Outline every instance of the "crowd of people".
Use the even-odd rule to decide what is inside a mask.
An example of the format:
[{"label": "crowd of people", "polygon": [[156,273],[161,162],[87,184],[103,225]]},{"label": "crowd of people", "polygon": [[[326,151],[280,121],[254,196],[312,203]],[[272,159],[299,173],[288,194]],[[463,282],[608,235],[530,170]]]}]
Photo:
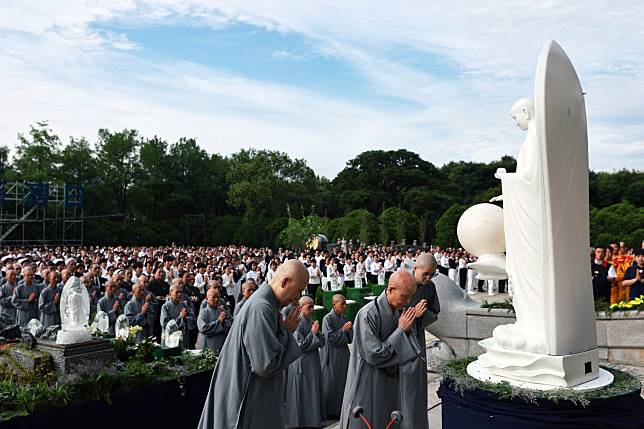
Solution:
[{"label": "crowd of people", "polygon": [[590,249],[592,278],[594,298],[612,304],[637,298],[644,295],[644,241],[641,248],[628,248],[624,242],[612,242],[608,245],[598,245]]},{"label": "crowd of people", "polygon": [[[462,249],[432,247],[428,249],[390,247],[379,245],[353,247],[342,242],[328,250],[294,252],[288,249],[254,248],[241,246],[199,247],[73,247],[6,249],[1,257],[0,304],[3,319],[24,326],[32,319],[39,319],[46,328],[60,323],[60,304],[63,287],[71,277],[77,277],[87,290],[92,314],[107,313],[110,332],[114,335],[116,319],[124,313],[130,325],[141,327],[136,340],[152,337],[159,339],[165,326],[173,319],[183,333],[180,347],[216,350],[222,365],[249,366],[254,374],[278,384],[256,387],[257,398],[286,391],[282,402],[286,427],[318,427],[326,416],[337,417],[346,412],[343,400],[359,398],[361,389],[369,391],[368,379],[405,393],[409,404],[425,404],[427,394],[417,390],[424,383],[410,382],[403,373],[425,372],[408,362],[389,362],[395,355],[408,352],[418,357],[424,343],[424,327],[435,320],[440,308],[431,279],[441,272],[469,293],[487,291],[491,294],[504,291],[505,281],[480,281],[467,265],[477,259]],[[592,284],[595,297],[615,302],[644,294],[644,249],[627,249],[622,242],[591,249]],[[387,285],[388,293],[380,296],[369,312],[360,312],[354,324],[344,316],[346,301],[342,294],[333,294],[333,309],[319,322],[311,319],[319,290],[337,291],[369,284]],[[230,422],[241,415],[220,415],[223,408],[235,411],[245,399],[231,395],[226,404],[206,402],[202,422]],[[413,332],[417,339],[409,344],[394,336],[396,332]],[[368,404],[368,395],[358,399],[374,409],[386,406],[378,403]],[[407,409],[406,415],[427,415],[420,405],[418,411]],[[381,373],[389,364],[396,369],[394,374]],[[256,408],[249,421],[263,416]],[[256,332],[273,332],[275,336],[257,336]],[[349,353],[348,344],[353,343],[358,353]],[[242,385],[250,380],[246,379],[229,381]],[[265,368],[258,367],[256,362],[268,362]],[[365,371],[372,371],[371,377],[360,376]],[[217,388],[211,386],[211,396]]]}]

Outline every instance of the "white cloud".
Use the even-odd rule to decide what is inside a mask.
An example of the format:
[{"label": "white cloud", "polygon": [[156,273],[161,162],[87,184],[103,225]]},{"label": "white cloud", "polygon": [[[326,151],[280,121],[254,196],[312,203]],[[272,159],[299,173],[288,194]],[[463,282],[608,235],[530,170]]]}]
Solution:
[{"label": "white cloud", "polygon": [[[99,127],[140,129],[143,133],[171,139],[195,135],[206,149],[226,154],[250,146],[283,150],[306,159],[320,173],[333,177],[355,154],[368,149],[408,148],[437,164],[458,159],[489,160],[516,153],[523,136],[513,127],[507,111],[514,100],[530,94],[538,50],[546,38],[555,37],[571,56],[587,93],[591,168],[640,168],[644,155],[644,104],[643,7],[636,1],[540,2],[531,5],[490,1],[456,1],[447,6],[439,2],[384,1],[318,2],[282,1],[194,1],[81,0],[49,2],[16,2],[4,5],[0,20],[0,73],[1,107],[0,138],[7,143],[36,120],[48,119],[59,134],[93,137]],[[410,104],[372,105],[325,96],[302,88],[250,80],[243,77],[172,60],[164,64],[148,64],[138,56],[141,48],[120,33],[97,30],[95,24],[116,22],[131,27],[154,25],[207,25],[219,29],[231,22],[242,22],[278,32],[302,34],[318,52],[276,51],[273,56],[304,59],[317,55],[328,55],[347,61],[366,78],[375,92],[405,100]],[[434,74],[398,59],[397,53],[403,49],[418,57],[429,56],[449,66],[447,74]]]}]

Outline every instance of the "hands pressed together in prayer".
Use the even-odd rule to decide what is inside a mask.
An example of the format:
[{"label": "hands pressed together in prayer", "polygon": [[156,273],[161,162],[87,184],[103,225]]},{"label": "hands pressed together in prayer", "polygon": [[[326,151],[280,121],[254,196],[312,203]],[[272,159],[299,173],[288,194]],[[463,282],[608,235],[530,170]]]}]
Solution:
[{"label": "hands pressed together in prayer", "polygon": [[312,329],[310,330],[314,333],[313,334],[317,335],[319,331],[319,321],[315,321],[312,325]]},{"label": "hands pressed together in prayer", "polygon": [[348,332],[352,327],[352,323],[351,321],[347,321],[341,328],[343,332]]},{"label": "hands pressed together in prayer", "polygon": [[225,319],[226,316],[224,312],[223,311],[219,314],[218,319],[218,321],[221,323],[223,323]]},{"label": "hands pressed together in prayer", "polygon": [[141,314],[144,315],[148,312],[149,307],[149,303],[147,302],[145,302],[142,307]]},{"label": "hands pressed together in prayer", "polygon": [[405,332],[409,331],[416,317],[414,312],[416,311],[415,307],[410,307],[402,313],[399,319],[399,328]]},{"label": "hands pressed together in prayer", "polygon": [[299,323],[300,308],[296,305],[289,313],[286,319],[282,319],[280,314],[280,321],[291,333],[295,331]]},{"label": "hands pressed together in prayer", "polygon": [[60,300],[60,293],[57,293],[54,297],[54,303],[58,304]]},{"label": "hands pressed together in prayer", "polygon": [[426,299],[422,299],[422,300],[418,302],[414,308],[415,318],[420,318],[426,313],[427,309],[427,301]]},{"label": "hands pressed together in prayer", "polygon": [[112,309],[116,312],[119,311],[120,307],[120,303],[117,299],[113,305]]},{"label": "hands pressed together in prayer", "polygon": [[35,301],[36,299],[36,294],[37,293],[33,292],[29,295],[28,300],[30,303]]},{"label": "hands pressed together in prayer", "polygon": [[181,309],[181,311],[179,315],[181,318],[185,318],[187,315],[187,311],[185,307]]}]

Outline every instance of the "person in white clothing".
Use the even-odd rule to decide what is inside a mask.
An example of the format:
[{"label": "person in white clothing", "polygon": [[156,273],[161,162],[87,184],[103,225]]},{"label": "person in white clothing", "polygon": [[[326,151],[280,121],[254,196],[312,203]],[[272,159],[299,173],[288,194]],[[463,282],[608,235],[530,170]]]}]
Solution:
[{"label": "person in white clothing", "polygon": [[307,294],[315,300],[317,291],[321,284],[321,272],[319,268],[315,259],[312,259],[308,268],[309,278],[309,283],[307,287]]},{"label": "person in white clothing", "polygon": [[359,288],[365,286],[366,286],[366,273],[364,261],[364,256],[359,256],[358,260],[355,266],[355,275],[354,279],[355,283],[355,287]]},{"label": "person in white clothing", "polygon": [[224,288],[226,288],[227,293],[229,297],[233,297],[232,298],[236,304],[238,295],[241,289],[239,282],[235,282],[233,271],[231,266],[227,266],[225,271],[222,275],[222,284]]},{"label": "person in white clothing", "polygon": [[327,273],[326,277],[330,283],[330,289],[331,291],[335,291],[340,289],[338,279],[337,263],[333,262],[328,265],[326,269]]},{"label": "person in white clothing", "polygon": [[384,285],[385,283],[385,273],[382,264],[379,260],[374,260],[371,265],[371,275],[377,279],[377,284],[380,285]]},{"label": "person in white clothing", "polygon": [[391,255],[385,259],[384,264],[384,265],[385,276],[387,280],[396,270],[396,260],[395,256]]},{"label": "person in white clothing", "polygon": [[353,288],[355,285],[355,266],[354,266],[351,258],[347,257],[343,268],[344,274],[344,283],[347,288]]}]

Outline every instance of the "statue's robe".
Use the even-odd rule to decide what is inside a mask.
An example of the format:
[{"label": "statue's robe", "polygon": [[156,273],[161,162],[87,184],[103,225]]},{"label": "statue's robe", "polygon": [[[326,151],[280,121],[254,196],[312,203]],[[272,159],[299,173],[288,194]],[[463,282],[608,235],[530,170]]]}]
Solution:
[{"label": "statue's robe", "polygon": [[0,305],[2,314],[8,316],[11,320],[15,321],[17,312],[15,307],[12,302],[14,290],[17,284],[12,284],[6,281],[0,288]]},{"label": "statue's robe", "polygon": [[294,428],[305,427],[309,428],[322,427],[326,415],[323,403],[322,388],[322,376],[319,349],[326,343],[320,329],[316,335],[311,330],[313,321],[300,315],[300,322],[293,334],[303,354],[300,358],[289,365],[286,390],[285,424],[287,428]]},{"label": "statue's robe", "polygon": [[322,371],[323,399],[327,416],[339,416],[341,411],[342,402],[345,384],[346,384],[350,353],[348,346],[353,340],[353,327],[346,332],[342,331],[342,326],[347,322],[346,318],[333,310],[324,316],[321,329],[325,339],[325,345],[320,351]]},{"label": "statue's robe", "polygon": [[411,308],[424,299],[427,301],[427,310],[422,317],[415,319],[411,330],[420,349],[420,354],[417,359],[412,360],[400,366],[400,408],[403,418],[400,428],[419,429],[428,429],[427,402],[427,372],[425,338],[425,328],[437,320],[440,307],[435,285],[431,282],[418,285],[417,290],[409,305]]},{"label": "statue's robe", "polygon": [[[170,298],[161,308],[160,322],[163,329],[164,329],[170,320],[175,320],[178,327],[182,329],[183,333],[183,338],[180,344],[182,348],[188,348],[189,331],[195,327],[196,323],[196,318],[192,309],[192,306],[184,301],[180,301],[176,305]],[[181,318],[180,314],[183,308],[187,309],[185,318]]]},{"label": "statue's robe", "polygon": [[[36,284],[26,285],[23,281],[14,289],[14,293],[12,297],[12,304],[17,310],[16,319],[16,323],[24,327],[32,319],[39,319],[38,303],[39,289]],[[28,299],[31,293],[36,293],[36,299],[30,303]]]},{"label": "statue's robe", "polygon": [[199,424],[200,429],[235,429],[244,428],[283,429],[284,425],[282,408],[283,396],[283,372],[291,363],[303,354],[293,336],[279,321],[279,310],[277,301],[273,291],[268,285],[263,285],[251,296],[238,315],[230,331],[214,370],[211,383]]},{"label": "statue's robe", "polygon": [[56,294],[62,295],[62,290],[57,286],[53,288],[49,286],[44,288],[40,294],[38,302],[40,313],[40,319],[45,328],[54,325],[61,325],[59,303],[55,303],[54,300]]},{"label": "statue's robe", "polygon": [[110,297],[106,294],[99,300],[97,306],[98,310],[105,312],[108,316],[109,322],[109,333],[113,335],[115,334],[115,324],[117,319],[123,312],[124,309],[122,305],[117,312],[113,310],[114,303],[117,301],[116,294],[114,297]]},{"label": "statue's robe", "polygon": [[150,301],[146,314],[142,314],[142,309],[146,299],[139,299],[133,296],[131,300],[125,305],[124,313],[130,326],[139,326],[143,329],[139,332],[138,332],[136,340],[137,342],[154,335],[153,329],[154,327],[154,303]]},{"label": "statue's robe", "polygon": [[351,409],[356,406],[361,406],[364,410],[364,414],[374,428],[386,427],[390,420],[390,412],[400,409],[399,396],[399,366],[415,359],[421,354],[413,333],[403,331],[398,327],[399,311],[391,308],[387,301],[385,290],[379,297],[359,310],[354,323],[354,338],[343,402],[340,423],[342,429],[362,428],[364,423],[351,417]]},{"label": "statue's robe", "polygon": [[[220,352],[222,349],[233,322],[233,320],[229,313],[218,307],[213,308],[206,304],[206,307],[200,310],[197,322],[198,335],[196,345],[196,349],[209,349]],[[225,314],[224,322],[220,322],[219,318],[221,313]]]}]

